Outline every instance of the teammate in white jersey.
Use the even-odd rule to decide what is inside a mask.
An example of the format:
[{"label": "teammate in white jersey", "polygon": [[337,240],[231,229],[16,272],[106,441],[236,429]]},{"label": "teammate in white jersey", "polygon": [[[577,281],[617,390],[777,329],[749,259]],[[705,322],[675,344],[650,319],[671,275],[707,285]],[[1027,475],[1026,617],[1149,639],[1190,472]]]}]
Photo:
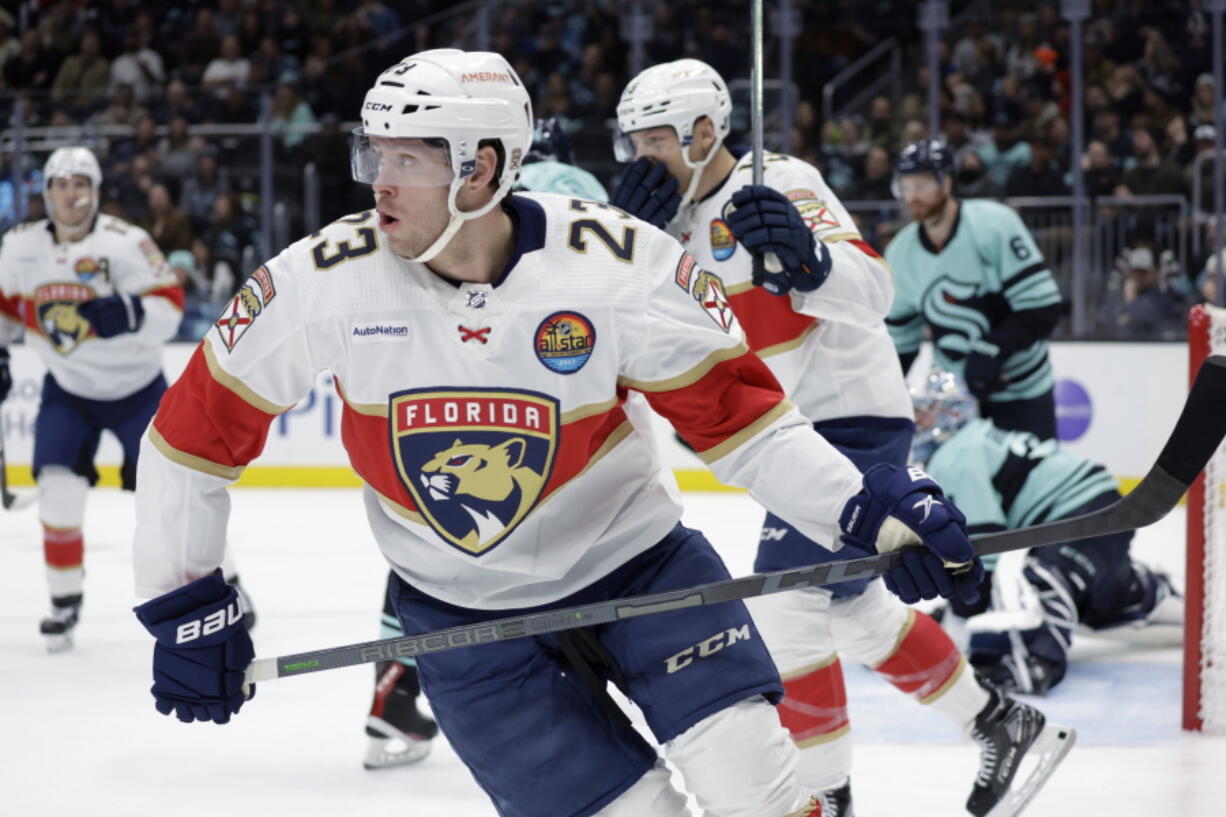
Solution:
[{"label": "teammate in white jersey", "polygon": [[[173,336],[182,314],[183,295],[156,245],[142,228],[97,212],[102,174],[93,153],[83,146],[54,150],[44,167],[44,200],[50,218],[15,227],[5,234],[0,252],[0,318],[0,354],[0,367],[7,374],[7,346],[22,334],[47,368],[36,425],[33,469],[37,481],[51,613],[39,626],[52,652],[70,648],[82,601],[84,547],[82,526],[87,489],[98,480],[93,460],[102,430],[111,430],[124,448],[123,487],[132,489],[140,439],[167,385],[161,372],[163,343]],[[6,397],[5,377],[0,375],[0,402]]]},{"label": "teammate in white jersey", "polygon": [[[765,365],[745,347],[740,326],[725,307],[696,297],[696,281],[711,278],[667,235],[609,206],[547,194],[508,195],[530,143],[532,120],[527,92],[509,64],[498,54],[437,50],[411,56],[383,72],[364,100],[352,155],[355,179],[372,185],[376,209],[347,217],[292,245],[253,273],[164,399],[143,444],[137,500],[136,587],[146,597],[136,614],[155,637],[153,692],[159,712],[225,724],[244,704],[243,674],[254,652],[234,596],[218,575],[228,511],[226,488],[260,451],[271,421],[308,392],[320,371],[330,371],[343,398],[342,440],[364,487],[368,523],[395,576],[389,597],[405,632],[422,632],[510,614],[722,580],[729,574],[701,533],[681,527],[678,494],[627,394],[636,390],[675,424],[723,480],[748,489],[820,542],[846,540],[886,549],[924,543],[895,569],[895,582],[924,585],[928,595],[972,592],[982,574],[955,510],[921,472],[889,467],[865,479],[792,406]],[[566,644],[548,634],[419,656],[420,682],[451,744],[504,816],[685,815],[687,808],[652,746],[603,707],[561,656]],[[589,645],[598,645],[707,815],[814,815],[821,808],[794,775],[795,749],[769,703],[783,695],[779,677],[743,604],[730,603],[631,619],[591,629]]]},{"label": "teammate in white jersey", "polygon": [[[911,404],[898,359],[884,321],[894,293],[889,268],[859,233],[846,210],[815,168],[793,156],[765,154],[763,186],[752,185],[752,155],[736,157],[726,145],[732,106],[723,78],[703,61],[685,59],[648,68],[629,83],[620,100],[618,154],[623,161],[634,160],[610,201],[665,228],[690,252],[699,267],[718,275],[694,286],[705,302],[729,307],[744,330],[748,346],[765,361],[804,417],[861,470],[906,464],[914,429]],[[971,732],[981,747],[982,772],[967,804],[972,813],[1011,814],[1009,788],[1023,756],[1044,752],[1042,716],[980,683],[951,639],[928,615],[909,609],[877,581],[860,580],[756,599],[750,606],[783,677],[786,694],[778,713],[801,749],[801,781],[822,794],[826,817],[851,815],[851,737],[840,654],[869,666],[899,688]],[[754,570],[780,570],[851,555],[849,547],[831,554],[785,518],[767,512]],[[761,287],[752,284],[754,254],[776,256],[779,268],[768,269]],[[1043,781],[1032,776],[1014,788],[1025,790]],[[918,601],[919,593],[902,593],[905,600]]]}]

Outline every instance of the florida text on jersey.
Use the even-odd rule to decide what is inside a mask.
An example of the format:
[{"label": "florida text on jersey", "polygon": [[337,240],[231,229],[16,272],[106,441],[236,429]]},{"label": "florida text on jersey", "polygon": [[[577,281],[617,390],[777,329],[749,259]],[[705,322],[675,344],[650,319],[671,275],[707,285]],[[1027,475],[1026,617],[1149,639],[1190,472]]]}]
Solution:
[{"label": "florida text on jersey", "polygon": [[[768,499],[819,541],[836,541],[833,521],[860,481],[849,463],[810,430],[764,364],[745,348],[740,327],[712,294],[723,287],[664,233],[613,208],[555,195],[514,195],[503,204],[517,225],[515,253],[493,284],[453,283],[387,249],[369,211],[340,220],[273,257],[244,284],[165,398],[142,449],[139,475],[178,500],[138,492],[137,591],[152,596],[184,583],[221,560],[226,515],[225,488],[261,450],[270,422],[306,395],[321,371],[331,372],[343,401],[342,442],[363,483],[368,520],[383,552],[406,582],[435,597],[466,608],[503,609],[548,603],[589,584],[664,537],[681,516],[676,490],[653,445],[635,391],[677,426],[719,477]],[[799,485],[790,466],[800,459],[826,464],[816,480]],[[184,530],[182,515],[199,521]]]}]

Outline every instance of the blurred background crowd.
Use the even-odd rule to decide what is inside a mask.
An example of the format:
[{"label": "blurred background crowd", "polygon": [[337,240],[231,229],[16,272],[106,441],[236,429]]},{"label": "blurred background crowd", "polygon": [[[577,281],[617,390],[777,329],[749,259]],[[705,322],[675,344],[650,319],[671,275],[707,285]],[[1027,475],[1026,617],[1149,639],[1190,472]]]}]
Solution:
[{"label": "blurred background crowd", "polygon": [[[349,179],[348,134],[365,91],[380,71],[404,55],[433,46],[488,47],[507,55],[533,93],[537,116],[559,117],[570,134],[577,162],[611,185],[618,172],[611,150],[616,102],[626,82],[641,67],[690,55],[708,61],[730,81],[737,104],[733,142],[747,142],[748,2],[585,0],[403,0],[201,0],[171,3],[148,0],[22,0],[0,9],[0,226],[44,217],[39,169],[49,151],[63,144],[86,144],[97,152],[105,174],[101,209],[147,228],[189,288],[191,300],[182,335],[197,338],[251,267],[299,235],[370,204],[369,190]],[[880,250],[904,221],[890,190],[893,157],[908,142],[939,135],[954,149],[956,195],[1004,199],[1019,209],[1064,286],[1072,280],[1070,199],[1074,162],[1082,165],[1091,205],[1089,279],[1078,291],[1089,323],[1061,325],[1062,336],[1180,339],[1186,305],[1215,296],[1213,197],[1215,126],[1210,17],[1201,0],[1092,0],[1084,27],[1084,151],[1073,155],[1069,26],[1056,2],[952,2],[938,45],[939,134],[930,133],[929,72],[916,3],[879,0],[794,0],[791,27],[772,14],[772,42],[789,37],[790,82],[768,86],[771,144],[817,165]],[[1120,320],[1140,303],[1152,321]]]}]

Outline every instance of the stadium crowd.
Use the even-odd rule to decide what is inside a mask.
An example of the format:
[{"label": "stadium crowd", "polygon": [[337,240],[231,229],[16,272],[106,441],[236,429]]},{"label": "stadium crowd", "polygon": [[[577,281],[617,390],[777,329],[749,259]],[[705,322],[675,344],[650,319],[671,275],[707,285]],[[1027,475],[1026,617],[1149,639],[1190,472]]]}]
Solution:
[{"label": "stadium crowd", "polygon": [[[260,127],[264,115],[274,130],[275,187],[301,226],[302,168],[312,162],[318,170],[323,222],[367,205],[362,189],[349,181],[346,123],[377,72],[405,53],[436,46],[475,47],[479,20],[472,7],[439,0],[201,0],[171,4],[139,0],[22,0],[15,9],[0,9],[0,114],[8,130],[0,175],[0,229],[15,218],[20,195],[29,220],[43,215],[35,157],[19,190],[13,188],[12,133],[18,121],[45,153],[58,144],[87,143],[99,154],[105,178],[102,209],[146,227],[188,283],[204,318],[243,275],[244,253],[259,245]],[[1128,224],[1128,244],[1102,261],[1106,294],[1096,306],[1098,335],[1174,337],[1187,303],[1213,296],[1212,236],[1213,162],[1196,159],[1213,150],[1215,120],[1209,17],[1202,1],[1094,0],[1085,29],[1085,151],[1072,156],[1069,28],[1055,2],[950,3],[952,24],[940,44],[940,134],[955,151],[955,191],[961,197],[1042,197],[1070,195],[1074,160],[1083,165],[1088,195],[1115,198],[1114,213]],[[798,94],[790,150],[821,168],[835,191],[865,217],[866,238],[881,247],[899,224],[891,189],[892,159],[905,144],[928,136],[928,72],[913,2],[841,0],[803,5],[794,72]],[[608,183],[617,171],[610,149],[610,119],[632,68],[626,34],[631,3],[614,0],[509,0],[492,6],[486,19],[492,49],[508,55],[533,94],[537,115],[561,118],[570,131],[577,159]],[[746,76],[750,58],[741,4],[643,3],[648,16],[647,64],[689,56],[704,59],[729,78]],[[905,57],[902,95],[873,97],[864,108],[821,121],[821,91],[828,80],[875,44],[894,37]],[[1197,232],[1199,252],[1174,257],[1169,231],[1123,199],[1156,195],[1181,195],[1193,203],[1181,229]],[[1150,321],[1119,320],[1140,300]]]}]

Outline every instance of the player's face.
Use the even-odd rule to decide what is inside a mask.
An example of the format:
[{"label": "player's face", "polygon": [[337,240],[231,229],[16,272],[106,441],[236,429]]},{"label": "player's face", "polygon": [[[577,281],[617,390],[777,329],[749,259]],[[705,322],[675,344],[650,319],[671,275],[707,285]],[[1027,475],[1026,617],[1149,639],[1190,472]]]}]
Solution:
[{"label": "player's face", "polygon": [[682,152],[683,147],[676,132],[670,125],[630,132],[629,136],[634,147],[634,159],[647,158],[665,165],[666,169],[683,185],[687,184],[693,171],[685,163]]},{"label": "player's face", "polygon": [[906,174],[899,179],[899,189],[904,205],[913,219],[921,221],[927,220],[937,215],[944,206],[948,195],[942,182],[938,181],[935,175],[928,173]]},{"label": "player's face", "polygon": [[93,203],[93,192],[90,180],[84,176],[72,176],[70,177],[56,177],[49,180],[47,190],[55,221],[64,226],[71,228],[80,226],[89,218]]},{"label": "player's face", "polygon": [[[413,257],[420,255],[441,235],[449,221],[448,198],[452,171],[446,150],[428,145],[420,140],[396,139],[379,146],[379,172],[372,185],[380,227],[390,248],[399,255]],[[444,182],[424,184],[423,179]],[[407,175],[406,168],[412,168],[412,175]]]}]

